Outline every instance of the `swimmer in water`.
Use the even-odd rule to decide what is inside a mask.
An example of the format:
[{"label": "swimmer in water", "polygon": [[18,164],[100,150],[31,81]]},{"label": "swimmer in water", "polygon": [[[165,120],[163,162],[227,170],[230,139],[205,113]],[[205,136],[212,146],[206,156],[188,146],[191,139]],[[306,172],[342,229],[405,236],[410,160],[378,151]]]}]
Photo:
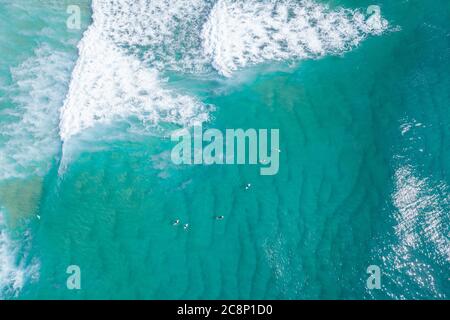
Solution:
[{"label": "swimmer in water", "polygon": [[245,187],[246,190],[249,190],[251,186],[251,185],[249,182]]},{"label": "swimmer in water", "polygon": [[224,218],[224,216],[222,215],[218,216],[216,216],[216,220],[223,220]]},{"label": "swimmer in water", "polygon": [[184,230],[188,229],[189,225],[190,224],[186,224],[183,226]]},{"label": "swimmer in water", "polygon": [[174,227],[175,226],[176,226],[180,224],[180,220],[178,219],[177,219],[172,223]]}]

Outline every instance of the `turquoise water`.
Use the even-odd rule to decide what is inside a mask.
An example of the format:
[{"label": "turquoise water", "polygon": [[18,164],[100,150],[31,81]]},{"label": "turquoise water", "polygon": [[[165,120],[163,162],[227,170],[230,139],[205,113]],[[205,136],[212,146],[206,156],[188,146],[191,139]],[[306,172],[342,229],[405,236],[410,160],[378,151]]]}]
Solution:
[{"label": "turquoise water", "polygon": [[[320,2],[279,1],[280,7],[287,3],[297,20],[286,24],[283,32],[270,31],[271,39],[280,39],[280,45],[266,44],[262,49],[254,38],[238,41],[255,30],[252,25],[277,22],[270,1],[247,1],[248,6],[233,6],[240,1],[175,1],[164,11],[164,1],[142,1],[140,7],[132,1],[115,0],[123,9],[110,9],[106,1],[69,1],[81,6],[81,30],[67,30],[66,1],[0,0],[0,113],[0,297],[6,299],[302,299],[448,299],[450,295],[450,136],[450,6],[448,1],[329,1],[327,12],[338,13],[343,7],[365,14],[368,6],[378,4],[388,25],[379,30],[365,29],[346,12],[333,27],[349,31],[341,43],[316,25],[329,23],[327,14],[311,22],[324,51],[314,49],[314,39],[304,36],[300,48],[286,49],[284,42],[299,34],[300,8],[322,10]],[[280,128],[280,170],[276,176],[261,176],[256,165],[177,166],[170,161],[170,131],[206,119],[205,128]],[[366,289],[367,266],[378,265],[381,271],[381,290]],[[81,290],[67,290],[67,266],[78,265],[81,270]],[[253,19],[250,26],[235,28],[236,22]],[[164,14],[152,12],[153,5],[163,7]],[[171,224],[178,218],[188,229]],[[211,54],[203,56],[202,47]]]}]

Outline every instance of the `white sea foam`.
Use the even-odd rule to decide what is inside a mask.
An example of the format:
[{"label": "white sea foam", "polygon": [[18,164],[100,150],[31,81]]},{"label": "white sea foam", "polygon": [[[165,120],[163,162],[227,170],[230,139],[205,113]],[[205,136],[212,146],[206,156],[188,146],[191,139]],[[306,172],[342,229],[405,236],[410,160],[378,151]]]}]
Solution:
[{"label": "white sea foam", "polygon": [[206,66],[207,62],[202,52],[201,37],[201,30],[215,1],[195,0],[114,0],[110,1],[94,0],[94,18],[97,24],[102,31],[104,37],[109,39],[117,45],[126,48],[132,52],[139,52],[142,59],[148,64],[161,70],[171,70],[195,72],[201,72]]},{"label": "white sea foam", "polygon": [[70,71],[73,64],[70,54],[56,50],[44,44],[35,50],[35,54],[18,66],[11,68],[11,74],[14,84],[1,89],[7,94],[1,99],[6,102],[8,100],[14,104],[14,108],[7,108],[2,111],[6,123],[2,124],[0,131],[2,142],[0,146],[0,179],[23,177],[32,174],[42,175],[48,169],[48,160],[58,152],[59,144],[58,128],[59,120],[59,110],[64,100],[66,89],[70,79]]},{"label": "white sea foam", "polygon": [[339,54],[357,45],[369,34],[379,34],[387,28],[388,23],[376,11],[368,18],[361,11],[340,9],[336,11],[330,10],[327,6],[310,1],[263,1],[249,0],[243,1],[219,0],[212,11],[202,33],[204,52],[210,59],[215,69],[225,76],[231,76],[234,71],[241,67],[266,61],[296,59],[316,58],[328,54]]},{"label": "white sea foam", "polygon": [[356,45],[369,34],[379,34],[387,27],[387,23],[377,12],[368,19],[362,12],[340,9],[333,11],[326,6],[309,1],[227,0],[210,1],[194,0],[93,0],[93,23],[86,32],[79,46],[79,59],[73,74],[69,92],[61,114],[60,134],[63,141],[99,124],[107,124],[134,116],[148,126],[156,126],[165,122],[188,126],[208,119],[208,108],[195,97],[181,94],[168,87],[160,78],[163,72],[172,70],[199,74],[215,70],[228,78],[235,71],[248,65],[274,60],[313,58],[330,53],[341,53]]},{"label": "white sea foam", "polygon": [[[11,38],[7,30],[2,36],[0,43],[1,47],[11,45],[12,38],[19,39],[24,45],[19,57],[25,56],[29,57],[20,62],[9,54],[6,58],[7,67],[0,80],[0,191],[0,206],[5,212],[0,211],[0,299],[15,297],[29,279],[38,277],[39,264],[27,256],[30,243],[27,239],[16,239],[16,234],[12,234],[4,220],[4,214],[9,216],[10,220],[15,222],[31,213],[30,209],[36,205],[37,198],[40,194],[41,178],[48,170],[50,160],[58,154],[60,142],[59,133],[59,110],[64,100],[74,63],[72,54],[65,51],[66,47],[59,41],[57,33],[45,27],[39,30],[11,28]],[[36,16],[39,4],[34,2],[28,5],[17,1],[8,3],[5,8],[7,14],[16,15],[25,27],[29,22],[26,17]],[[37,43],[33,52],[28,52],[28,46]],[[57,11],[51,19],[57,19]],[[12,61],[17,61],[11,66]],[[9,179],[15,179],[5,183]]]},{"label": "white sea foam", "polygon": [[39,273],[39,263],[33,262],[27,266],[25,264],[25,259],[18,259],[17,244],[11,240],[7,232],[2,212],[0,212],[0,299],[16,297],[25,284],[29,280],[37,280]]}]

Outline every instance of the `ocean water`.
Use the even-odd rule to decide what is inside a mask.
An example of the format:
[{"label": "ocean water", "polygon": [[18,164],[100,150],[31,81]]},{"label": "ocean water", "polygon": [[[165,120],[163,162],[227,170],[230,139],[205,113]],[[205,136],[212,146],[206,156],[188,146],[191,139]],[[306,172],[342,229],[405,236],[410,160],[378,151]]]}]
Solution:
[{"label": "ocean water", "polygon": [[[92,0],[0,0],[0,242],[0,299],[449,299],[450,293],[450,7],[448,1],[284,0]],[[261,176],[258,165],[176,165],[171,161],[171,131],[201,123],[205,128],[271,128],[280,130],[280,167],[277,176]],[[73,30],[66,27],[67,5],[79,5],[82,28]],[[66,269],[73,264],[81,269],[81,290],[68,290]],[[368,265],[380,266],[381,289],[369,290],[366,285]],[[182,225],[172,225],[177,218]]]}]

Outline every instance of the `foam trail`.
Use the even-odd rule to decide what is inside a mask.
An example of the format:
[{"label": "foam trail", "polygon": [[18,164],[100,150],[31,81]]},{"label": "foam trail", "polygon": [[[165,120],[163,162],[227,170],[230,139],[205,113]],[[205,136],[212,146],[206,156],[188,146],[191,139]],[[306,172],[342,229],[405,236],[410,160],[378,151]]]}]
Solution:
[{"label": "foam trail", "polygon": [[[65,11],[51,7],[51,13],[45,21],[34,23],[32,28],[26,28],[42,12],[43,4],[36,1],[27,4],[23,1],[11,2],[1,6],[3,15],[14,17],[13,21],[20,21],[19,25],[12,24],[0,37],[0,46],[6,48],[11,45],[11,41],[17,41],[17,49],[23,49],[17,57],[7,52],[0,80],[0,235],[0,299],[16,297],[28,280],[37,278],[39,265],[36,258],[29,258],[30,250],[29,231],[25,238],[15,238],[18,230],[25,226],[27,216],[33,213],[39,201],[42,188],[42,178],[48,171],[52,157],[56,158],[60,149],[59,124],[59,110],[64,100],[74,62],[73,55],[67,50],[71,47],[70,40],[61,40],[61,34],[49,27],[65,21]],[[4,216],[8,218],[7,226]]]},{"label": "foam trail", "polygon": [[0,299],[13,297],[17,297],[20,291],[28,280],[36,280],[38,277],[39,264],[35,262],[26,267],[25,264],[24,259],[17,259],[18,254],[16,245],[10,238],[7,232],[2,212],[0,210]]},{"label": "foam trail", "polygon": [[35,50],[35,54],[18,66],[11,69],[11,74],[14,84],[5,88],[6,96],[2,99],[8,99],[16,106],[2,111],[6,119],[13,119],[1,126],[0,133],[4,139],[0,147],[0,179],[17,178],[22,178],[31,174],[44,175],[48,168],[48,159],[58,153],[60,143],[58,134],[59,110],[63,102],[67,84],[69,83],[71,66],[73,65],[70,54],[53,49],[45,44]]},{"label": "foam trail", "polygon": [[259,1],[253,0],[241,1],[219,0],[212,11],[207,22],[204,26],[202,33],[204,52],[210,59],[215,69],[223,75],[228,77],[239,68],[258,63],[277,60],[316,58],[328,54],[337,54],[342,53],[357,45],[369,34],[379,34],[387,28],[388,23],[376,12],[367,19],[360,11],[341,9],[334,11],[330,10],[326,5],[314,3],[313,1]]}]

